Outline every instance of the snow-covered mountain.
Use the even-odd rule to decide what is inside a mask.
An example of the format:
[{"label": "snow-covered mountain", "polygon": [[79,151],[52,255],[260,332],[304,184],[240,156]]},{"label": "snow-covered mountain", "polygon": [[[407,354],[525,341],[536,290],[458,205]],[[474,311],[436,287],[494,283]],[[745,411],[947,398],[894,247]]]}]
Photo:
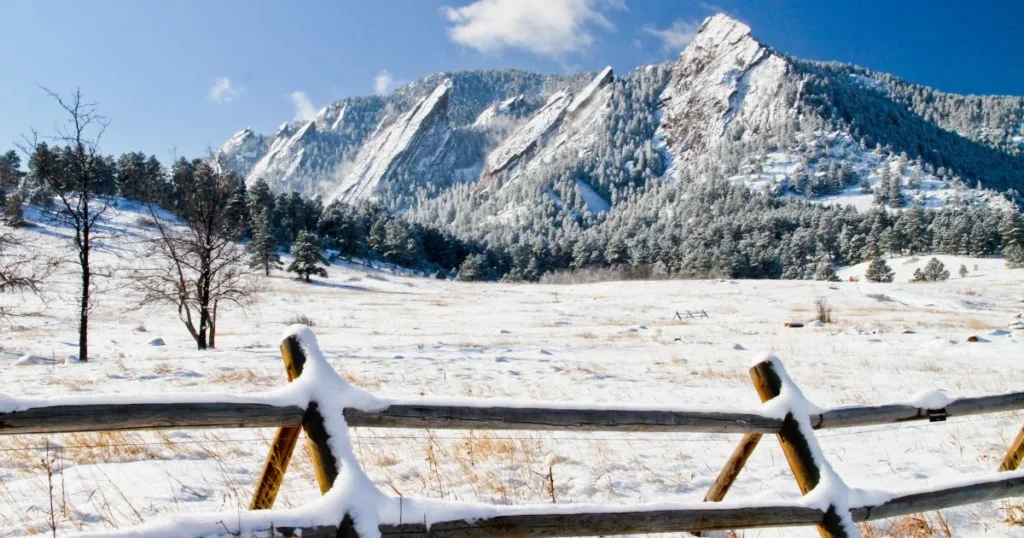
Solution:
[{"label": "snow-covered mountain", "polygon": [[376,198],[394,209],[449,223],[532,222],[601,213],[630,198],[643,196],[651,182],[725,177],[783,196],[902,207],[916,201],[928,207],[949,200],[995,199],[998,192],[1011,199],[1024,189],[1024,98],[961,96],[907,83],[893,76],[845,64],[813,62],[790,57],[756,40],[748,26],[723,14],[708,18],[677,60],[616,76],[611,69],[575,76],[551,76],[512,70],[434,74],[388,95],[345,99],[327,106],[311,121],[285,123],[274,136],[262,136],[245,129],[230,139],[217,154],[218,162],[254,181],[261,177],[276,191],[295,190],[350,202]]}]

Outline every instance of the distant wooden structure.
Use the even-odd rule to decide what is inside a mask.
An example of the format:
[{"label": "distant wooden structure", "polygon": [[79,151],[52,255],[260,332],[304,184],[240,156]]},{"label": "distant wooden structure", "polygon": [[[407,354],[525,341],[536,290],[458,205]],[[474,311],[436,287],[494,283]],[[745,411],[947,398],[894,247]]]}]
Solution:
[{"label": "distant wooden structure", "polygon": [[684,315],[677,310],[673,319],[682,320],[688,319],[692,319],[709,318],[710,317],[705,310],[693,311],[686,310]]}]

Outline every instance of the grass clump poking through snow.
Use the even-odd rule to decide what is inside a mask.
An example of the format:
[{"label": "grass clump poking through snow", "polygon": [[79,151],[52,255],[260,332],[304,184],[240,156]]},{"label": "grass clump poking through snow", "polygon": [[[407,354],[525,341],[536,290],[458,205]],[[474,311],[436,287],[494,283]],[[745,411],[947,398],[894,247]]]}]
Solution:
[{"label": "grass clump poking through snow", "polygon": [[303,325],[309,327],[315,327],[316,325],[314,321],[311,318],[304,314],[298,314],[293,316],[284,322],[285,325]]},{"label": "grass clump poking through snow", "polygon": [[825,298],[819,298],[815,300],[816,320],[822,323],[834,323],[833,314],[833,308]]}]

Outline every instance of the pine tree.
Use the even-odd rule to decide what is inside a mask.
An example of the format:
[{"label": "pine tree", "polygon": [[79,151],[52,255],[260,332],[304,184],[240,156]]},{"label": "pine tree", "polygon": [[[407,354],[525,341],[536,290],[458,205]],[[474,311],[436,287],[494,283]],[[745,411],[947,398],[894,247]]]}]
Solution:
[{"label": "pine tree", "polygon": [[17,190],[6,196],[4,207],[4,220],[8,226],[18,226],[24,223],[23,202],[22,195]]},{"label": "pine tree", "polygon": [[889,196],[891,189],[891,175],[888,164],[883,164],[880,173],[880,179],[874,190],[873,202],[877,205],[885,205],[889,200]]},{"label": "pine tree", "polygon": [[865,277],[868,281],[875,282],[882,282],[887,283],[893,281],[894,273],[890,266],[885,261],[882,257],[878,256],[871,261],[866,271]]},{"label": "pine tree", "polygon": [[250,259],[250,267],[263,269],[266,276],[270,275],[271,269],[282,269],[282,263],[278,251],[278,243],[272,232],[270,225],[268,210],[264,208],[252,221],[251,226],[252,238],[247,248]]},{"label": "pine tree", "polygon": [[295,273],[309,283],[311,274],[325,278],[328,276],[327,272],[322,266],[328,265],[323,253],[314,236],[303,230],[298,233],[292,244],[291,251],[293,260],[286,270]]},{"label": "pine tree", "polygon": [[958,272],[961,277],[961,278],[965,278],[968,274],[968,270],[966,266],[967,265],[962,264],[961,265]]},{"label": "pine tree", "polygon": [[945,269],[944,264],[936,258],[932,257],[923,270],[916,269],[913,276],[912,281],[916,282],[925,281],[947,281],[950,275],[949,271]]},{"label": "pine tree", "polygon": [[1004,212],[1003,216],[1000,222],[1000,233],[1002,241],[1002,245],[1003,255],[1009,268],[1024,268],[1024,233],[1022,233],[1021,214],[1013,210],[1009,210]]},{"label": "pine tree", "polygon": [[467,256],[460,266],[457,275],[457,279],[461,281],[468,281],[483,280],[487,278],[488,268],[488,264],[486,256],[479,254],[472,254]]},{"label": "pine tree", "polygon": [[820,281],[830,281],[834,282],[839,281],[839,279],[835,272],[831,263],[823,260],[818,263],[815,272],[814,279]]},{"label": "pine tree", "polygon": [[896,208],[903,208],[903,197],[901,185],[901,177],[896,177],[891,179],[889,186],[889,190],[887,194],[889,207]]},{"label": "pine tree", "polygon": [[18,187],[21,179],[24,175],[20,170],[21,161],[19,155],[13,150],[11,150],[0,156],[0,191],[12,190]]}]

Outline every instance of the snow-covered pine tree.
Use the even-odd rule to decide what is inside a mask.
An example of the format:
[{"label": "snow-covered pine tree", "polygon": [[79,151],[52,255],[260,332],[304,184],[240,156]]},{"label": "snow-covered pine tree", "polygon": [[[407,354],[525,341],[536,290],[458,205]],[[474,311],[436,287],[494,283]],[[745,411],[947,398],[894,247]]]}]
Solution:
[{"label": "snow-covered pine tree", "polygon": [[901,184],[901,178],[897,176],[891,179],[889,185],[889,190],[887,195],[889,207],[896,208],[903,208],[903,196]]},{"label": "snow-covered pine tree", "polygon": [[270,227],[269,211],[263,207],[252,220],[249,228],[252,234],[252,238],[247,248],[250,260],[250,267],[262,269],[267,277],[272,269],[282,269],[282,263],[278,251],[278,243]]},{"label": "snow-covered pine tree", "polygon": [[24,202],[21,193],[16,190],[7,196],[4,205],[3,220],[10,226],[18,226],[24,223],[24,219],[23,206]]},{"label": "snow-covered pine tree", "polygon": [[881,256],[876,256],[870,263],[865,273],[865,277],[868,281],[875,282],[883,282],[887,283],[893,281],[894,272]]},{"label": "snow-covered pine tree", "polygon": [[293,260],[287,268],[287,272],[294,272],[306,281],[310,282],[310,276],[314,275],[326,278],[328,273],[322,266],[326,266],[327,262],[321,249],[317,242],[315,237],[302,229],[298,234],[292,244],[291,251]]},{"label": "snow-covered pine tree", "polygon": [[949,271],[945,269],[944,264],[936,258],[932,257],[923,270],[919,269],[915,270],[912,281],[947,281],[950,275]]},{"label": "snow-covered pine tree", "polygon": [[1009,210],[1004,213],[1000,223],[1000,233],[1002,241],[1002,245],[1003,255],[1009,268],[1024,268],[1024,234],[1022,231],[1021,214],[1015,211]]},{"label": "snow-covered pine tree", "polygon": [[815,272],[815,280],[822,281],[840,281],[834,270],[832,264],[827,261],[823,260],[818,263]]}]

